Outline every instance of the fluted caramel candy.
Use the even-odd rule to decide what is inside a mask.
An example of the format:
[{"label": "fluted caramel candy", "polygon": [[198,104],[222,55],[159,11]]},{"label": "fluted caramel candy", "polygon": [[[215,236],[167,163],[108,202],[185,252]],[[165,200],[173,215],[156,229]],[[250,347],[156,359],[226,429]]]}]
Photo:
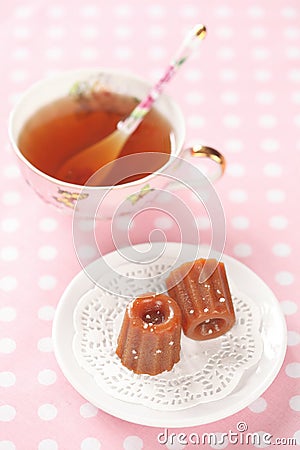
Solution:
[{"label": "fluted caramel candy", "polygon": [[[166,281],[168,293],[178,304],[181,310],[182,316],[182,328],[185,335],[194,340],[205,340],[217,337],[227,332],[235,324],[235,315],[224,264],[213,259],[200,259],[194,262],[186,263],[172,271]],[[205,273],[210,276],[202,283],[200,275],[203,269],[205,264]]]},{"label": "fluted caramel candy", "polygon": [[116,353],[121,359],[122,364],[129,369],[138,374],[143,374],[156,375],[166,370],[170,371],[174,365],[180,358],[181,310],[175,301],[166,295],[162,294],[147,293],[130,302],[126,309],[118,341]]}]

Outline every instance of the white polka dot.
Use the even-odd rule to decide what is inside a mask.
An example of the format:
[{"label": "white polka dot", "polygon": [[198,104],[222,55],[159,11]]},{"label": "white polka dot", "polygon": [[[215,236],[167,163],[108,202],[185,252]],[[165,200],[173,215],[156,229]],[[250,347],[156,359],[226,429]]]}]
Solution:
[{"label": "white polka dot", "polygon": [[58,450],[58,445],[56,441],[52,439],[45,439],[41,441],[40,441],[38,446],[38,450]]},{"label": "white polka dot", "polygon": [[262,140],[260,145],[262,149],[263,150],[267,152],[272,152],[277,151],[280,147],[279,142],[275,139],[270,138]]},{"label": "white polka dot", "polygon": [[227,165],[226,170],[227,174],[234,177],[240,177],[244,176],[245,172],[245,168],[242,164],[236,163],[231,163]]},{"label": "white polka dot", "polygon": [[232,202],[237,203],[242,203],[246,201],[248,197],[247,192],[241,189],[234,189],[229,192],[229,198]]},{"label": "white polka dot", "polygon": [[284,201],[286,197],[286,196],[285,192],[279,189],[271,189],[267,191],[266,196],[267,200],[272,203],[279,203]]},{"label": "white polka dot", "polygon": [[265,114],[261,116],[260,115],[258,123],[260,127],[265,128],[272,128],[276,126],[277,124],[277,118],[273,115],[269,114]]},{"label": "white polka dot", "polygon": [[16,411],[14,407],[9,405],[2,405],[4,406],[0,406],[0,422],[8,422],[12,421],[15,417],[16,415]]},{"label": "white polka dot", "polygon": [[288,79],[293,82],[300,82],[300,70],[296,69],[293,69],[288,72]]},{"label": "white polka dot", "polygon": [[53,350],[53,343],[51,337],[46,337],[39,339],[39,340],[37,344],[37,348],[38,346],[39,351],[44,352],[52,352]]},{"label": "white polka dot", "polygon": [[266,36],[267,33],[265,28],[261,26],[256,26],[250,29],[250,35],[255,39],[260,39]]},{"label": "white polka dot", "polygon": [[0,308],[0,321],[9,322],[13,321],[16,317],[16,312],[15,308],[11,307],[2,307],[4,308]]},{"label": "white polka dot", "polygon": [[270,80],[272,76],[271,72],[269,70],[265,69],[258,69],[256,70],[255,70],[253,75],[255,80],[259,82],[266,82]]},{"label": "white polka dot", "polygon": [[227,141],[224,144],[226,151],[233,153],[237,153],[241,151],[242,151],[243,147],[244,146],[242,141],[238,139],[231,139]]},{"label": "white polka dot", "polygon": [[235,70],[233,69],[222,69],[221,71],[220,69],[219,75],[221,80],[227,82],[231,82],[236,80],[237,78],[237,74]]},{"label": "white polka dot", "polygon": [[6,166],[3,171],[4,176],[9,179],[15,179],[19,177],[20,175],[20,170],[18,166],[16,165],[8,165],[10,166]]},{"label": "white polka dot", "polygon": [[38,374],[38,382],[43,385],[47,385],[46,386],[54,384],[56,381],[57,377],[56,372],[50,369],[42,369]]},{"label": "white polka dot", "polygon": [[233,29],[231,27],[223,26],[219,26],[215,31],[216,35],[221,39],[228,39],[232,37],[233,37],[234,33]]},{"label": "white polka dot", "polygon": [[258,437],[254,442],[253,440],[253,446],[257,448],[262,448],[269,447],[271,440],[271,438],[269,438],[270,434],[268,432],[264,431],[259,431],[255,433],[259,436]]},{"label": "white polka dot", "polygon": [[191,115],[189,116],[188,117],[187,122],[189,126],[189,127],[194,128],[203,127],[205,124],[205,120],[204,116],[198,115]]},{"label": "white polka dot", "polygon": [[0,372],[0,387],[6,388],[15,385],[16,379],[16,377],[14,373],[7,371],[5,372]]},{"label": "white polka dot", "polygon": [[237,217],[233,217],[231,220],[233,227],[237,229],[247,229],[249,226],[249,220],[247,217],[243,216],[235,216]]},{"label": "white polka dot", "polygon": [[114,28],[114,30],[113,31],[118,38],[125,39],[132,35],[132,29],[129,27],[125,25],[119,25],[118,27]]},{"label": "white polka dot", "polygon": [[123,444],[123,446],[124,450],[142,450],[143,448],[143,441],[140,437],[136,436],[128,436],[124,439]]},{"label": "white polka dot", "polygon": [[96,416],[98,412],[98,408],[93,405],[89,403],[84,403],[84,404],[80,406],[80,414],[83,418],[87,418],[94,417]]},{"label": "white polka dot", "polygon": [[65,29],[63,27],[59,26],[52,26],[54,27],[47,28],[46,31],[48,37],[52,39],[59,39],[63,37],[65,33]]},{"label": "white polka dot", "polygon": [[290,346],[295,346],[299,344],[300,344],[300,334],[294,331],[288,331],[287,334],[287,345]]},{"label": "white polka dot", "polygon": [[10,246],[6,246],[8,247],[3,247],[0,251],[0,259],[2,259],[4,261],[13,261],[17,259],[19,255],[18,249],[16,247]]},{"label": "white polka dot", "polygon": [[114,54],[118,60],[127,60],[131,58],[132,56],[132,50],[130,47],[124,46],[119,46],[115,48]]},{"label": "white polka dot", "polygon": [[288,220],[286,217],[282,216],[272,216],[269,220],[269,225],[273,228],[279,230],[285,229],[288,225]]},{"label": "white polka dot", "polygon": [[50,47],[46,49],[45,54],[45,55],[48,60],[55,61],[61,58],[63,54],[63,52],[62,48],[58,47]]},{"label": "white polka dot", "polygon": [[277,273],[275,278],[277,282],[281,285],[285,285],[284,286],[292,284],[294,281],[294,275],[291,273],[287,271],[281,271]]},{"label": "white polka dot", "polygon": [[80,34],[83,38],[88,39],[94,39],[99,36],[99,31],[96,27],[92,26],[86,26],[80,30]]},{"label": "white polka dot", "polygon": [[14,290],[17,286],[18,283],[15,277],[10,276],[6,276],[1,279],[0,280],[0,289],[7,292]]},{"label": "white polka dot", "polygon": [[277,256],[285,257],[289,256],[291,252],[291,248],[288,244],[282,243],[276,243],[272,248],[272,252]]},{"label": "white polka dot", "polygon": [[183,17],[190,18],[195,18],[193,17],[197,16],[198,12],[197,8],[193,5],[186,5],[181,8],[181,14]]},{"label": "white polka dot", "polygon": [[296,444],[299,445],[300,445],[300,430],[299,430],[295,432],[293,436],[293,437],[296,441]]},{"label": "white polka dot", "polygon": [[164,48],[158,46],[156,47],[151,47],[148,51],[149,57],[154,60],[159,60],[165,57],[165,54],[166,52]]},{"label": "white polka dot", "polygon": [[233,105],[238,103],[239,99],[238,93],[234,91],[226,91],[221,94],[221,100],[223,103]]},{"label": "white polka dot", "polygon": [[150,6],[147,9],[148,14],[153,18],[158,19],[162,18],[165,14],[165,10],[163,6],[159,4],[154,4]]},{"label": "white polka dot", "polygon": [[249,244],[241,243],[236,245],[235,245],[233,249],[235,255],[241,257],[247,257],[251,255],[252,254],[252,250],[250,245]]},{"label": "white polka dot", "polygon": [[97,48],[93,47],[86,47],[82,49],[80,53],[80,57],[85,60],[96,60],[98,56],[98,52]]},{"label": "white polka dot", "polygon": [[42,404],[38,409],[38,415],[40,418],[41,419],[47,421],[55,419],[57,415],[57,408],[52,404]]},{"label": "white polka dot", "polygon": [[223,122],[226,127],[231,128],[237,128],[240,126],[241,122],[241,118],[239,116],[232,114],[228,114],[230,115],[226,115],[223,119]]},{"label": "white polka dot", "polygon": [[198,91],[191,91],[189,92],[188,92],[185,98],[187,103],[192,105],[196,105],[200,104],[204,101],[204,97],[203,94]]},{"label": "white polka dot", "polygon": [[54,5],[48,8],[48,14],[51,18],[55,19],[59,19],[63,17],[65,13],[64,8],[59,5]]},{"label": "white polka dot", "polygon": [[300,378],[300,363],[295,362],[287,365],[285,371],[287,375],[288,376],[292,378]]},{"label": "white polka dot", "polygon": [[39,278],[38,284],[41,289],[46,290],[50,290],[54,288],[56,286],[57,282],[56,278],[54,276],[50,275],[44,275]]},{"label": "white polka dot", "polygon": [[289,39],[295,39],[299,38],[300,34],[300,32],[299,28],[295,27],[288,27],[283,30],[283,32],[284,36]]},{"label": "white polka dot", "polygon": [[[12,52],[11,57],[16,61],[25,61],[27,58],[28,60],[29,52],[28,48],[24,47],[18,47]],[[18,175],[19,176],[20,172]]]},{"label": "white polka dot", "polygon": [[9,338],[3,338],[1,339],[0,340],[0,353],[8,354],[13,352],[16,348],[16,343],[13,339]]},{"label": "white polka dot", "polygon": [[214,449],[219,450],[226,448],[228,445],[229,441],[227,436],[224,436],[224,434],[219,432],[214,432],[213,435],[212,441],[210,445],[210,447]]},{"label": "white polka dot", "polygon": [[42,320],[49,321],[53,320],[53,318],[55,314],[55,308],[49,305],[48,306],[44,306],[39,309],[38,312],[38,318]]},{"label": "white polka dot", "polygon": [[300,395],[298,395],[291,397],[291,398],[289,402],[290,408],[295,411],[300,411]]},{"label": "white polka dot", "polygon": [[52,231],[56,230],[56,229],[58,225],[57,221],[53,218],[49,217],[44,217],[46,218],[41,219],[39,223],[39,226],[40,230],[48,232],[52,232]]},{"label": "white polka dot", "polygon": [[13,442],[6,440],[1,440],[0,443],[0,450],[16,450],[15,444]]},{"label": "white polka dot", "polygon": [[298,14],[295,8],[287,6],[288,7],[284,7],[281,11],[281,13],[283,17],[288,19],[292,19],[298,16]]},{"label": "white polka dot", "polygon": [[267,48],[261,47],[257,47],[252,50],[252,55],[253,59],[258,60],[265,60],[270,56],[270,52]]},{"label": "white polka dot", "polygon": [[95,5],[90,4],[92,5],[87,5],[82,7],[80,10],[82,16],[86,18],[93,18],[97,17],[97,16],[99,12],[99,8]]},{"label": "white polka dot", "polygon": [[162,229],[165,230],[170,229],[174,226],[174,222],[171,217],[162,216],[160,217],[159,217],[154,220],[154,224],[158,229]]},{"label": "white polka dot", "polygon": [[9,233],[14,232],[19,228],[20,224],[18,220],[19,219],[12,218],[8,218],[3,220],[2,219],[1,226],[2,231]]},{"label": "white polka dot", "polygon": [[287,58],[292,60],[296,60],[300,58],[300,49],[297,47],[288,47],[286,50],[286,56]]},{"label": "white polka dot", "polygon": [[229,47],[221,47],[217,52],[217,57],[222,60],[225,61],[229,61],[235,58],[235,52],[233,48]]},{"label": "white polka dot", "polygon": [[125,4],[126,5],[118,4],[115,9],[115,13],[119,16],[124,18],[129,17],[132,15],[132,10],[130,6]]},{"label": "white polka dot", "polygon": [[12,206],[16,205],[20,202],[21,196],[20,198],[20,193],[16,191],[8,191],[10,192],[5,192],[2,197],[2,201],[4,205]]},{"label": "white polka dot", "polygon": [[296,303],[288,300],[285,300],[280,303],[282,310],[283,311],[285,315],[291,315],[297,312],[298,307]]},{"label": "white polka dot", "polygon": [[209,229],[211,225],[211,223],[209,217],[202,216],[204,217],[196,217],[195,219],[197,226],[198,229],[202,230]]},{"label": "white polka dot", "polygon": [[99,440],[95,438],[91,437],[87,437],[81,442],[81,446],[80,449],[83,450],[100,450],[101,448],[101,444]]},{"label": "white polka dot", "polygon": [[16,39],[20,39],[21,40],[26,39],[30,36],[31,32],[29,28],[24,26],[19,26],[13,29],[13,34]]},{"label": "white polka dot", "polygon": [[202,75],[199,70],[195,69],[187,69],[183,74],[186,79],[191,82],[199,81],[201,79]]},{"label": "white polka dot", "polygon": [[15,11],[14,11],[16,18],[21,19],[27,19],[32,15],[33,11],[31,6],[24,5],[16,7]]},{"label": "white polka dot", "polygon": [[215,10],[216,15],[223,18],[227,18],[231,16],[232,15],[232,11],[228,6],[222,5],[223,6],[218,6]]},{"label": "white polka dot", "polygon": [[282,168],[279,164],[273,163],[269,163],[264,166],[263,171],[266,176],[275,177],[277,177],[281,175],[282,173]]},{"label": "white polka dot", "polygon": [[259,398],[249,405],[249,409],[253,412],[256,413],[260,413],[266,410],[267,406],[267,403],[265,399],[261,397]]},{"label": "white polka dot", "polygon": [[11,71],[11,78],[12,82],[19,83],[25,81],[28,76],[28,71],[25,69],[16,69]]},{"label": "white polka dot", "polygon": [[95,243],[95,246],[89,245],[82,245],[77,248],[77,254],[79,258],[87,259],[92,258],[97,255],[97,247]]},{"label": "white polka dot", "polygon": [[250,6],[247,10],[248,15],[252,18],[257,19],[261,18],[264,16],[265,12],[263,8],[257,5]]},{"label": "white polka dot", "polygon": [[55,246],[46,245],[41,247],[40,247],[38,251],[38,257],[43,260],[54,260],[57,255],[57,248],[53,247]]},{"label": "white polka dot", "polygon": [[273,92],[267,91],[261,91],[256,94],[256,101],[261,104],[266,105],[268,105],[273,103],[275,99],[275,96]]}]

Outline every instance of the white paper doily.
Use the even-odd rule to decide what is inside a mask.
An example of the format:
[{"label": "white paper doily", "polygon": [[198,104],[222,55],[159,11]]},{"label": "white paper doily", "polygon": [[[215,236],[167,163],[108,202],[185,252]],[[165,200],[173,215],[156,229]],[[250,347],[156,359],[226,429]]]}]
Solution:
[{"label": "white paper doily", "polygon": [[[116,355],[117,339],[128,299],[115,294],[111,294],[98,287],[91,289],[80,300],[74,312],[75,335],[73,341],[73,351],[78,364],[92,376],[99,387],[111,396],[130,403],[138,403],[158,410],[180,410],[202,403],[214,401],[223,398],[233,391],[240,381],[243,374],[258,362],[262,353],[263,345],[260,333],[261,316],[258,307],[250,298],[236,289],[231,282],[231,288],[236,316],[236,322],[232,329],[224,335],[207,341],[193,341],[182,334],[181,345],[181,358],[171,371],[167,371],[155,376],[135,374],[122,365],[120,358]],[[138,267],[138,276],[147,278],[149,291],[161,291],[162,286],[155,285],[156,275],[167,269],[163,256],[160,260],[146,266]],[[141,294],[139,285],[134,283],[137,267],[129,263],[122,266],[121,271],[131,278],[130,291],[133,298]],[[118,284],[119,273],[109,278],[114,290]]]}]

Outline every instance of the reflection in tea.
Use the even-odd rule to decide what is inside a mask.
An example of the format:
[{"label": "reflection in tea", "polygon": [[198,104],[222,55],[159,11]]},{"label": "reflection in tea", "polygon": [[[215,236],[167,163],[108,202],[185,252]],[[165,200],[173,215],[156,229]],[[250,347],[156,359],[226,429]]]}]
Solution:
[{"label": "reflection in tea", "polygon": [[[26,123],[21,132],[18,143],[19,148],[25,157],[37,168],[48,175],[57,178],[57,172],[64,162],[75,154],[99,141],[116,129],[117,123],[127,117],[138,103],[140,99],[111,92],[103,89],[84,95],[70,95],[56,100],[38,110]],[[130,136],[119,157],[125,156],[130,154],[146,152],[158,152],[157,157],[152,167],[147,167],[147,173],[140,174],[123,180],[119,184],[141,178],[159,169],[168,161],[172,143],[172,128],[167,118],[154,108],[148,114],[135,132]],[[101,167],[97,166],[89,173],[83,173],[81,169],[76,175],[76,169],[63,181],[81,185],[85,184],[92,174]],[[134,167],[129,169],[133,173]],[[108,179],[105,184],[110,184]]]}]

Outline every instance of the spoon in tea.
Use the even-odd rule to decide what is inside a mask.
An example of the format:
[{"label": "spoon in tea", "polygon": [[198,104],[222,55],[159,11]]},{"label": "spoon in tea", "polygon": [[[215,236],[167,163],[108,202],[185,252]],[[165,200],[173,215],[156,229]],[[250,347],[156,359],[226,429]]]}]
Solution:
[{"label": "spoon in tea", "polygon": [[[136,106],[128,117],[124,120],[119,122],[116,130],[98,142],[80,151],[70,158],[61,166],[57,172],[57,178],[70,182],[75,176],[78,181],[79,170],[85,178],[84,182],[89,178],[86,174],[93,175],[95,166],[99,160],[99,168],[117,159],[123,147],[130,136],[137,128],[151,108],[162,92],[166,84],[168,84],[178,70],[188,58],[195,48],[197,43],[205,38],[206,34],[206,26],[199,24],[192,28],[185,38],[172,61],[166,69],[163,75],[153,87],[145,98]],[[112,164],[109,164],[106,169],[99,171],[99,175],[96,179],[98,185],[101,185],[101,183],[111,169]],[[95,182],[95,177],[93,177],[93,185]]]}]

